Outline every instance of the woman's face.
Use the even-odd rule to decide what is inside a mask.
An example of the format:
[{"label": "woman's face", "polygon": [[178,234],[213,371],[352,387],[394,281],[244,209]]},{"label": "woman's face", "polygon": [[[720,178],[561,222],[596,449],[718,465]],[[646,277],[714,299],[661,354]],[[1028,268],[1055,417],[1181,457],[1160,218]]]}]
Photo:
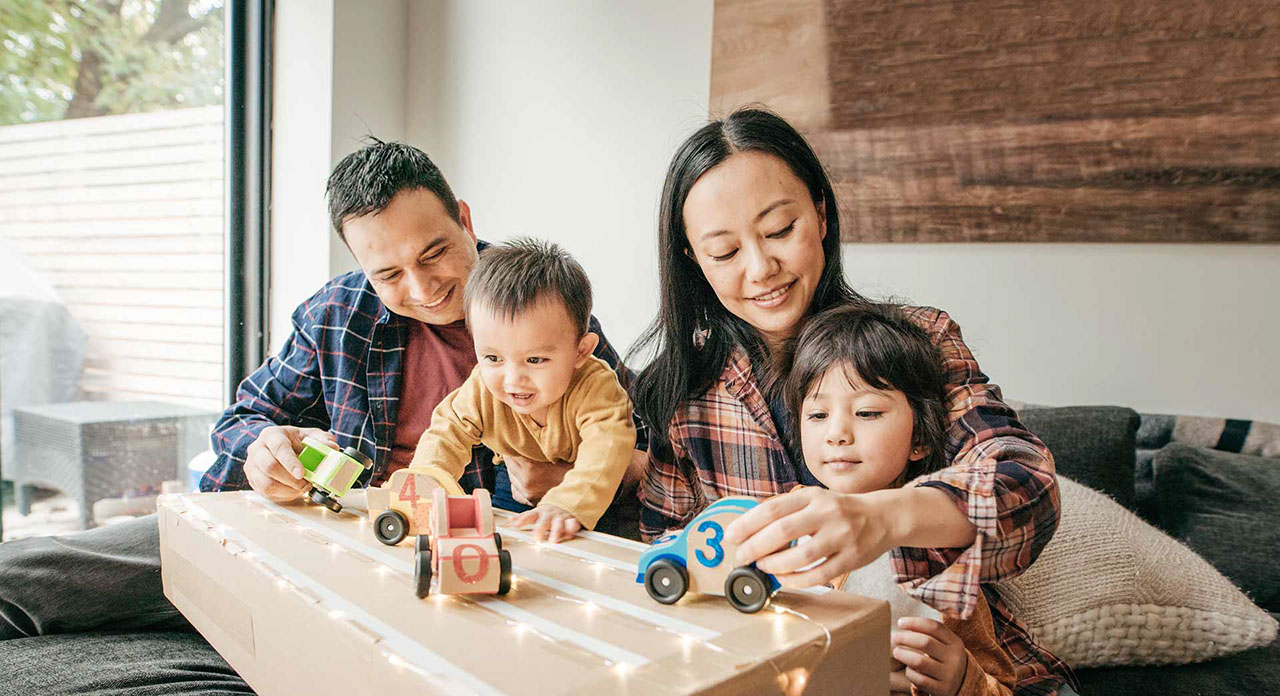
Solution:
[{"label": "woman's face", "polygon": [[826,232],[824,212],[814,204],[805,185],[782,160],[767,154],[752,151],[737,153],[699,178],[691,188],[683,208],[685,231],[695,259],[723,307],[758,330],[767,342],[775,344],[793,336],[811,301],[825,264],[822,242]]}]

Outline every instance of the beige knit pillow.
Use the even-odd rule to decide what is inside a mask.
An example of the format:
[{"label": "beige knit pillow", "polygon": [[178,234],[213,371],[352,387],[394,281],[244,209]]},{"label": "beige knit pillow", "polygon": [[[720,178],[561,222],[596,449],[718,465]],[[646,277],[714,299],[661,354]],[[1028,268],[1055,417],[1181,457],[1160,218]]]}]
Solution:
[{"label": "beige knit pillow", "polygon": [[1038,642],[1075,667],[1135,664],[1170,664],[1196,662],[1270,643],[1277,635],[1277,621],[1253,603],[1235,585],[1194,552],[1102,494],[1059,475],[1062,515],[1056,534],[1030,569],[1018,578],[997,584],[998,590]]}]

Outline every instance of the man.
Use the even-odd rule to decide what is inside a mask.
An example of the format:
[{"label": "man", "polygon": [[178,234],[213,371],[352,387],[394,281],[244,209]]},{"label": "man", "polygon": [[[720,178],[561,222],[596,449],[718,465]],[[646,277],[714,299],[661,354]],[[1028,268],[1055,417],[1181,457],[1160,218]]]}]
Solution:
[{"label": "man", "polygon": [[[238,387],[237,400],[214,427],[213,446],[218,457],[201,482],[202,491],[252,489],[275,501],[297,498],[307,488],[296,454],[305,435],[360,449],[374,460],[370,483],[379,483],[409,460],[436,404],[463,382],[476,363],[470,336],[462,322],[462,287],[484,244],[476,240],[467,204],[456,199],[439,170],[424,153],[406,145],[376,141],[338,163],[327,186],[331,222],[362,268],[334,279],[293,312],[294,329],[281,352],[264,363]],[[23,694],[133,687],[144,693],[237,693],[250,691],[206,643],[189,634],[191,627],[163,596],[160,583],[157,518],[151,517],[59,538],[28,539],[0,544],[0,642],[0,673],[13,676],[6,683]],[[516,460],[496,468],[487,454],[480,450],[460,481],[465,488],[489,487],[497,506],[522,511],[558,482],[566,468]],[[629,505],[615,503],[597,529],[634,534],[619,513]],[[602,334],[595,354],[616,369],[625,385],[628,375]],[[52,634],[110,631],[71,638]],[[617,502],[632,503],[635,494],[620,493]]]},{"label": "man", "polygon": [[[274,500],[297,497],[307,486],[295,453],[304,435],[312,435],[361,450],[373,459],[372,484],[382,483],[391,472],[407,465],[436,405],[463,382],[477,363],[471,338],[463,322],[462,289],[483,245],[475,238],[468,204],[455,198],[442,174],[424,153],[404,144],[377,142],[349,156],[336,166],[327,185],[332,226],[350,249],[363,270],[337,277],[294,311],[294,329],[284,349],[247,378],[238,391],[236,402],[215,428],[213,438],[218,460],[202,480],[201,490],[213,491],[251,488]],[[460,481],[467,490],[483,486],[494,491],[495,506],[523,511],[563,475],[566,466],[547,472],[517,459],[495,469],[488,453],[481,450]],[[617,370],[622,363],[593,318],[590,329],[602,338],[594,353]],[[614,511],[597,529],[627,535]],[[618,375],[625,385],[630,378],[624,367]],[[508,466],[518,472],[514,479],[507,477]]]}]

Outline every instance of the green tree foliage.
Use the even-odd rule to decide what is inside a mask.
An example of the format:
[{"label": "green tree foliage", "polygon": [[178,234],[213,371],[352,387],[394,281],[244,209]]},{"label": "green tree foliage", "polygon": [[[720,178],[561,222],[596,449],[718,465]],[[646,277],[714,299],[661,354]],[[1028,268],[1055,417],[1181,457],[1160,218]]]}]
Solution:
[{"label": "green tree foliage", "polygon": [[224,96],[222,0],[0,0],[0,125],[220,104]]}]

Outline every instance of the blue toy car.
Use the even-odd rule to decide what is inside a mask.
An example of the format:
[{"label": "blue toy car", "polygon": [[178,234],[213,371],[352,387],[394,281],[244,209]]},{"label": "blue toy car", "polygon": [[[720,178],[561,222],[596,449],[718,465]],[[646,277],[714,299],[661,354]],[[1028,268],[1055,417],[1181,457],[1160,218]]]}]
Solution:
[{"label": "blue toy car", "polygon": [[716,501],[699,514],[682,530],[665,535],[654,542],[638,561],[637,583],[643,583],[648,594],[656,601],[665,604],[674,604],[689,591],[724,596],[733,607],[744,613],[754,613],[766,608],[780,585],[775,577],[756,568],[754,564],[734,567],[731,561],[736,552],[736,545],[724,543],[724,529],[735,519],[758,504],[757,500],[745,497],[728,497]]}]

